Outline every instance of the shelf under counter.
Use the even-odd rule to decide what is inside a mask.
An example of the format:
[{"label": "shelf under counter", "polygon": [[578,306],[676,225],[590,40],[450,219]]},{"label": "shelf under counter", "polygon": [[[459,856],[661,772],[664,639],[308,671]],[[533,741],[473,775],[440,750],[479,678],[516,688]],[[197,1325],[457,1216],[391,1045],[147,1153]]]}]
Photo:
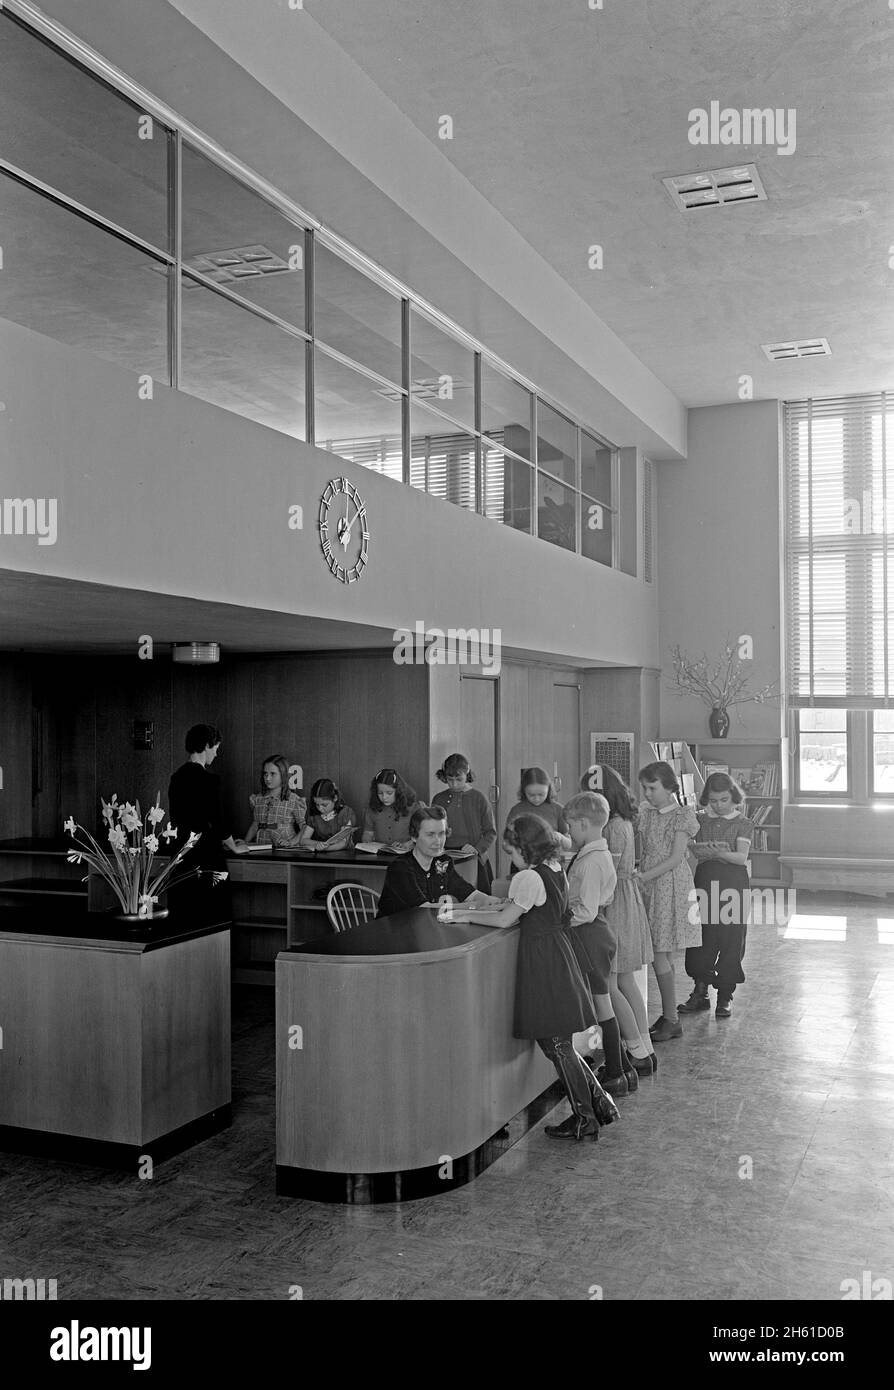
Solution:
[{"label": "shelf under counter", "polygon": [[[280,950],[332,933],[322,889],[343,882],[361,883],[380,895],[388,867],[398,856],[391,854],[372,854],[353,849],[330,852],[279,848],[255,854],[229,855],[227,861],[234,902],[234,979],[240,983],[272,983],[272,966]],[[477,854],[454,858],[458,873],[474,886],[477,881]]]}]

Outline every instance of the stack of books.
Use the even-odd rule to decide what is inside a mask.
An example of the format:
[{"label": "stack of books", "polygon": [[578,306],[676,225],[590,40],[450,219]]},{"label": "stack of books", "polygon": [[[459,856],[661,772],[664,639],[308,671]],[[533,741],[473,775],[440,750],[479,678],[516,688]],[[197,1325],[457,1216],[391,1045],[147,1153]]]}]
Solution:
[{"label": "stack of books", "polygon": [[654,745],[658,761],[666,762],[672,769],[680,786],[679,800],[681,805],[697,807],[698,803],[694,774],[686,769],[686,744],[681,741],[659,741]]},{"label": "stack of books", "polygon": [[759,763],[750,768],[733,768],[730,774],[739,784],[747,796],[754,798],[773,798],[779,794],[779,763]]}]

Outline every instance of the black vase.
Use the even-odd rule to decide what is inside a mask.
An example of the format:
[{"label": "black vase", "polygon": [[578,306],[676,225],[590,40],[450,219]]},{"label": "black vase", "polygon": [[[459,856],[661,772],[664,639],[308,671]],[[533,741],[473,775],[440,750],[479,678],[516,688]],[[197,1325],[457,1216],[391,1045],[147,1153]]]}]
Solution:
[{"label": "black vase", "polygon": [[730,725],[730,718],[728,712],[724,709],[720,707],[713,707],[709,716],[709,725],[712,738],[719,739],[723,739],[727,737]]}]

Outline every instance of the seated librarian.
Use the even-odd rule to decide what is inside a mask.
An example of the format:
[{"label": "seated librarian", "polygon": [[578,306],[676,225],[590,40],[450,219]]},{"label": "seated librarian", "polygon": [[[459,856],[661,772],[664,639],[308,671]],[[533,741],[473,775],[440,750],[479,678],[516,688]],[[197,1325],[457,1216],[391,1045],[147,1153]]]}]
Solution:
[{"label": "seated librarian", "polygon": [[394,861],[387,870],[376,917],[382,917],[423,906],[436,906],[445,898],[461,901],[473,908],[495,905],[499,900],[476,889],[459,876],[450,858],[444,854],[447,831],[447,816],[443,807],[418,804],[410,819],[409,833],[413,846],[412,852]]},{"label": "seated librarian", "polygon": [[361,824],[363,842],[387,844],[397,851],[409,851],[412,846],[409,836],[409,825],[412,814],[419,803],[415,792],[394,769],[386,768],[376,774],[370,785],[369,802],[363,813]]},{"label": "seated librarian", "polygon": [[[306,824],[306,800],[289,790],[289,766],[283,754],[275,754],[264,760],[260,779],[261,791],[249,797],[253,819],[243,843],[271,844],[279,847],[293,847],[299,845],[299,837]],[[236,846],[238,851],[241,842],[237,841]]]},{"label": "seated librarian", "polygon": [[337,787],[330,779],[323,778],[315,781],[311,788],[310,800],[311,808],[307,816],[306,824],[299,838],[300,848],[313,851],[338,850],[350,847],[356,827],[356,820],[353,810],[344,803]]}]

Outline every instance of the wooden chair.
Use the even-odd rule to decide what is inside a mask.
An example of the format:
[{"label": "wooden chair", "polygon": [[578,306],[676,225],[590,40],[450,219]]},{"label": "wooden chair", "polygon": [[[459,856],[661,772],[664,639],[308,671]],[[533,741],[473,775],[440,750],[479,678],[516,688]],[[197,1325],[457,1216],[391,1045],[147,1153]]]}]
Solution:
[{"label": "wooden chair", "polygon": [[332,887],[327,894],[326,907],[329,918],[336,931],[342,931],[374,918],[378,909],[379,895],[367,886],[356,883],[340,883]]}]

